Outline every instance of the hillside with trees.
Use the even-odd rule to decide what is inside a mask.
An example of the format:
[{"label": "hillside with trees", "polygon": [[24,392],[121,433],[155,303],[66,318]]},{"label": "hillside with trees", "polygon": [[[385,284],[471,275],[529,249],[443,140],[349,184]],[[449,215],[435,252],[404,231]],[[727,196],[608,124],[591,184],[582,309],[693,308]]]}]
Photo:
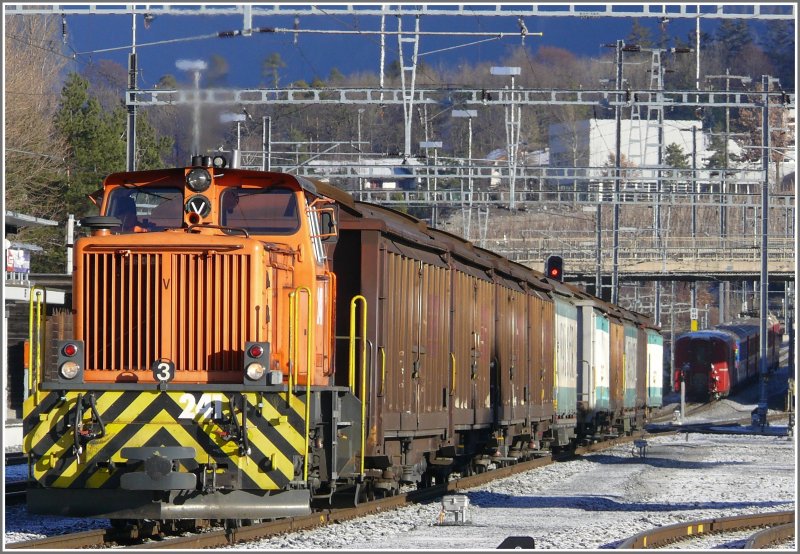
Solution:
[{"label": "hillside with trees", "polygon": [[[98,188],[104,175],[125,169],[125,107],[123,103],[127,69],[109,60],[75,60],[64,50],[56,18],[17,16],[6,18],[5,88],[6,114],[6,209],[65,222],[68,214],[87,215],[93,208],[85,196]],[[247,107],[251,118],[242,123],[242,149],[261,151],[261,116],[270,116],[274,142],[322,142],[355,140],[361,128],[362,151],[393,156],[403,151],[402,108],[391,106],[277,106]],[[613,79],[613,48],[596,57],[578,56],[568,51],[528,41],[526,45],[509,48],[504,58],[491,62],[450,65],[420,61],[417,70],[417,87],[482,89],[507,85],[506,79],[489,75],[492,65],[517,66],[523,68],[515,84],[526,89],[599,89],[602,79]],[[750,76],[756,84],[764,74],[777,76],[784,91],[795,90],[794,23],[782,21],[764,22],[765,33],[757,34],[747,20],[723,20],[713,34],[701,34],[701,86],[724,86],[704,77],[726,73]],[[185,164],[191,154],[191,110],[186,106],[140,109],[137,130],[137,169]],[[412,146],[423,140],[442,140],[441,156],[463,157],[467,156],[467,120],[451,118],[449,110],[461,108],[457,97],[437,107],[415,107]],[[547,149],[550,124],[570,125],[582,119],[614,117],[612,110],[562,105],[523,108],[520,141],[528,152]],[[335,67],[325,69],[328,75],[308,74],[305,79],[287,83],[284,74],[286,63],[278,52],[265,52],[260,71],[263,86],[326,89],[379,86],[378,74],[362,72],[345,75]],[[473,122],[473,156],[481,158],[506,144],[503,107],[486,107]],[[19,238],[43,246],[44,254],[33,257],[34,272],[63,272],[63,227],[52,230],[25,230]],[[670,36],[666,26],[657,34],[634,19],[626,43],[648,48],[694,47],[695,36]],[[202,151],[235,145],[236,126],[219,122],[221,111],[237,111],[238,106],[221,110],[204,109]],[[694,89],[695,55],[666,53],[661,57],[666,69],[664,81],[665,89]],[[704,129],[718,134],[724,128],[725,114],[722,108],[697,111],[677,106],[665,112],[666,119],[702,119]],[[625,79],[631,88],[648,88],[651,52],[626,53]],[[758,143],[756,115],[745,110],[731,110],[731,130],[743,144]],[[229,86],[229,63],[222,55],[213,55],[201,85],[217,87]],[[667,144],[667,165],[685,169],[688,152]],[[385,87],[400,87],[400,69],[397,60],[387,60]],[[166,74],[160,78],[158,88],[192,87],[192,83]],[[290,158],[302,160],[315,152],[307,147]],[[669,225],[686,225],[678,218]],[[720,164],[719,156],[706,163]],[[791,139],[775,135],[777,141]]]}]

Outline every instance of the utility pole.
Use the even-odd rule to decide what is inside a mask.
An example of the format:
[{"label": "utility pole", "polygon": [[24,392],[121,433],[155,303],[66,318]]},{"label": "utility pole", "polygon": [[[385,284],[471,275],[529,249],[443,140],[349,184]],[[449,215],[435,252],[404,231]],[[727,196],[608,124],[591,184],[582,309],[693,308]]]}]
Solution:
[{"label": "utility pole", "polygon": [[492,75],[503,75],[511,77],[511,83],[509,93],[509,103],[505,107],[507,150],[507,159],[509,170],[509,210],[513,212],[515,209],[515,182],[518,159],[520,128],[521,108],[516,101],[515,76],[521,74],[521,67],[514,67],[501,66],[489,68]]},{"label": "utility pole", "polygon": [[615,86],[617,93],[617,103],[615,115],[616,128],[615,147],[616,156],[615,165],[614,197],[613,204],[614,208],[613,215],[613,244],[612,248],[613,256],[613,260],[611,302],[617,305],[619,297],[618,264],[619,235],[620,208],[619,203],[621,172],[621,111],[622,107],[620,103],[623,72],[623,63],[622,65],[624,40],[616,40],[616,75]]},{"label": "utility pole", "polygon": [[[697,221],[697,181],[696,177],[697,163],[697,140],[696,142],[697,127],[693,125],[692,128],[692,174],[691,229],[692,245],[696,245]],[[697,331],[697,281],[693,281],[691,287],[691,331]],[[698,259],[695,248],[695,260]]]},{"label": "utility pole", "polygon": [[[127,110],[126,149],[126,163],[127,171],[135,171],[136,167],[136,122],[137,108],[135,104],[128,103]],[[128,83],[129,97],[133,97],[137,87],[137,68],[136,45],[136,14],[132,13],[132,43],[131,52],[129,56],[129,74]]]},{"label": "utility pole", "polygon": [[771,79],[769,75],[762,75],[763,96],[762,119],[762,166],[764,173],[764,180],[761,193],[761,258],[760,289],[760,361],[759,368],[760,390],[759,402],[753,420],[753,425],[760,425],[762,429],[769,424],[767,420],[767,394],[766,387],[768,379],[767,337],[768,275],[767,265],[768,257],[768,216],[769,200],[768,196],[769,180],[770,137],[769,122],[769,91]]},{"label": "utility pole", "polygon": [[73,263],[74,241],[74,235],[75,219],[74,214],[69,214],[67,223],[66,252],[66,272],[69,276],[73,274]]},{"label": "utility pole", "polygon": [[[664,69],[661,60],[661,51],[657,52],[658,66],[652,69],[658,72],[657,79],[657,97],[659,104],[657,111],[657,118],[658,122],[657,131],[658,140],[657,149],[657,190],[655,212],[657,245],[660,251],[666,255],[662,234],[661,221],[661,196],[663,189],[662,172],[663,162],[664,124],[663,117],[664,111],[661,105],[663,98],[662,94],[664,83],[663,79]],[[661,281],[656,280],[654,284],[655,291],[654,292],[654,324],[660,328],[661,322]]]},{"label": "utility pole", "polygon": [[[401,88],[402,86],[404,121],[404,145],[403,158],[406,159],[411,156],[411,136],[416,74],[418,55],[420,17],[418,14],[415,18],[415,30],[412,37],[404,36],[402,29],[402,17],[397,15],[398,27],[398,53],[400,66]],[[405,64],[403,50],[406,43],[412,44],[411,65],[407,66]],[[407,71],[409,75],[407,79],[406,75]]]},{"label": "utility pole", "polygon": [[602,195],[598,193],[598,202],[595,211],[595,226],[596,238],[595,287],[595,296],[602,299],[602,281],[601,266],[602,244],[601,228],[602,205]]},{"label": "utility pole", "polygon": [[472,153],[472,119],[477,116],[477,110],[452,110],[451,117],[458,118],[468,118],[468,183],[469,195],[468,206],[465,207],[464,201],[463,178],[460,179],[461,187],[461,207],[463,223],[464,227],[463,232],[465,238],[470,241],[470,232],[473,198]]}]

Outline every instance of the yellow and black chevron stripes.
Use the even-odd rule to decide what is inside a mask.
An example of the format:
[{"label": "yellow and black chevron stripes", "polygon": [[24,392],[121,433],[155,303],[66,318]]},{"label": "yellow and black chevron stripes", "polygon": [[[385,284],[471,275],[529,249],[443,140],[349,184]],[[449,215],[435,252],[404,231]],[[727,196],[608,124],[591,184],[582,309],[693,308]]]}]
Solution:
[{"label": "yellow and black chevron stripes", "polygon": [[[95,407],[105,426],[105,435],[85,443],[81,455],[75,455],[74,421],[79,394],[87,398],[88,391],[70,391],[64,396],[54,391],[41,395],[38,404],[32,396],[26,400],[24,411],[24,449],[34,457],[33,476],[45,487],[68,488],[119,488],[121,474],[132,469],[120,453],[124,447],[188,446],[196,450],[195,462],[200,466],[216,462],[218,473],[228,472],[234,486],[241,489],[275,490],[284,488],[295,476],[296,459],[303,456],[305,445],[305,396],[290,395],[288,404],[286,394],[221,392],[94,391]],[[243,426],[242,397],[247,401],[247,444],[251,454],[240,456],[240,441],[232,439]],[[84,429],[100,430],[88,407],[84,407],[82,417]],[[193,469],[185,466],[182,471]]]}]

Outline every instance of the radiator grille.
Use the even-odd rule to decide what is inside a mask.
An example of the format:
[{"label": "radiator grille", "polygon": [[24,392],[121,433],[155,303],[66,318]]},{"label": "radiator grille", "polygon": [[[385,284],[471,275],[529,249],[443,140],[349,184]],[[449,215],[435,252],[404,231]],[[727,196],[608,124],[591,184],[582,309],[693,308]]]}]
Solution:
[{"label": "radiator grille", "polygon": [[252,328],[249,278],[251,259],[248,255],[216,253],[134,253],[103,252],[84,254],[84,324],[83,333],[86,344],[86,370],[150,372],[152,362],[160,357],[174,361],[177,374],[206,372],[211,373],[241,371],[243,343],[251,339],[248,330]]}]

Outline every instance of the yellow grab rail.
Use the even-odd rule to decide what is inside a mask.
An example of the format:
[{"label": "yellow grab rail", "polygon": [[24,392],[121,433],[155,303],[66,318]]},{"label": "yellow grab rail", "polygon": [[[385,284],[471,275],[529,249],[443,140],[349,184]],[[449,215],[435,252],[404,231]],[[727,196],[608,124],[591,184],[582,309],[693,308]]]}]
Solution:
[{"label": "yellow grab rail", "polygon": [[[314,363],[313,350],[314,344],[313,321],[312,296],[309,287],[301,286],[296,289],[298,302],[301,291],[305,292],[308,298],[307,311],[307,360],[306,383],[305,424],[305,439],[304,474],[304,480],[308,481],[308,460],[309,444],[310,422],[310,415],[311,393],[310,389],[313,378]],[[299,328],[299,305],[295,311],[295,315]]]},{"label": "yellow grab rail", "polygon": [[308,299],[307,312],[307,351],[306,384],[305,419],[304,480],[308,480],[308,464],[310,423],[311,383],[313,379],[313,353],[314,343],[312,298],[310,288],[303,286],[298,286],[290,295],[290,347],[291,357],[294,361],[294,366],[290,366],[289,387],[290,395],[292,389],[299,381],[299,342],[300,316],[299,301],[301,293],[306,293]]},{"label": "yellow grab rail", "polygon": [[356,329],[356,306],[357,302],[361,301],[363,306],[361,339],[362,341],[362,373],[364,373],[366,368],[366,337],[367,307],[367,302],[365,297],[361,295],[357,295],[351,299],[350,308],[350,323],[349,346],[349,385],[352,393],[356,395],[355,388],[355,351]]},{"label": "yellow grab rail", "polygon": [[451,365],[452,379],[451,396],[455,394],[456,386],[456,361],[455,356],[453,352],[450,353]]},{"label": "yellow grab rail", "polygon": [[384,347],[379,347],[379,351],[381,359],[381,379],[380,396],[383,396],[385,393],[385,383],[386,361],[386,355]]},{"label": "yellow grab rail", "polygon": [[44,288],[38,286],[34,286],[30,288],[29,321],[30,362],[31,366],[28,377],[28,388],[29,394],[37,394],[38,384],[40,381],[42,366],[43,320],[43,313],[46,314],[46,292]]},{"label": "yellow grab rail", "polygon": [[296,361],[296,336],[297,332],[295,315],[296,307],[296,291],[292,291],[289,295],[289,320],[288,371],[287,394],[286,400],[288,405],[291,406],[290,400],[293,392],[293,380]]},{"label": "yellow grab rail", "polygon": [[363,474],[365,465],[366,413],[366,385],[367,349],[367,299],[362,295],[356,295],[351,299],[350,310],[349,381],[351,393],[355,394],[355,357],[356,323],[355,318],[356,310],[356,306],[359,301],[363,304],[362,317],[361,348],[361,385],[360,389],[361,409],[361,474]]}]

